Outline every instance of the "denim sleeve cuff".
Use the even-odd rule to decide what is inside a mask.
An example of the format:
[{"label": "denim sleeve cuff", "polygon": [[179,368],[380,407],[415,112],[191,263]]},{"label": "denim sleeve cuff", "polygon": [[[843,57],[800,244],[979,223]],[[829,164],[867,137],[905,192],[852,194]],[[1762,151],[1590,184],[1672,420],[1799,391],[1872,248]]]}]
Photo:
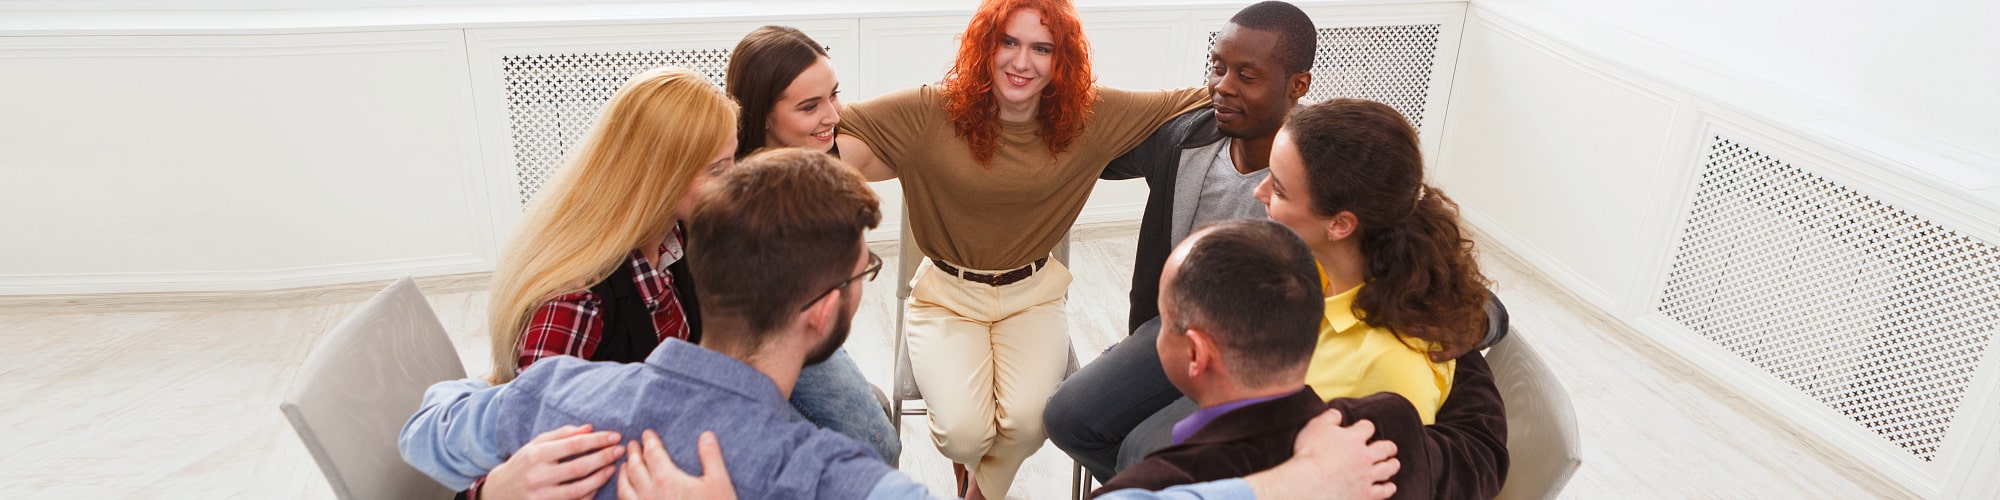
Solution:
[{"label": "denim sleeve cuff", "polygon": [[409,465],[452,490],[463,491],[504,460],[497,438],[497,400],[503,387],[488,387],[484,380],[469,378],[437,383],[426,391],[421,407],[402,428],[398,442],[399,451]]},{"label": "denim sleeve cuff", "polygon": [[930,500],[936,498],[922,485],[917,483],[907,475],[899,471],[893,471],[881,477],[867,495],[866,500]]},{"label": "denim sleeve cuff", "polygon": [[1156,492],[1147,491],[1142,489],[1126,489],[1110,492],[1097,498],[1105,500],[1255,500],[1255,494],[1246,481],[1240,478],[1229,479],[1177,486]]}]

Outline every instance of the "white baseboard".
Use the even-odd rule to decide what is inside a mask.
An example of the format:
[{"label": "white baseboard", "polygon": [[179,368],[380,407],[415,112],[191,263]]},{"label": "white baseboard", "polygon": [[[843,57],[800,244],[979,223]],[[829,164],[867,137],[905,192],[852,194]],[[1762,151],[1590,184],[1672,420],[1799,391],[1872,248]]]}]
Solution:
[{"label": "white baseboard", "polygon": [[[1502,247],[1584,301],[1602,310],[1609,311],[1620,310],[1609,291],[1584,278],[1573,269],[1563,264],[1561,260],[1547,254],[1527,239],[1510,230],[1508,225],[1471,206],[1461,206],[1461,218],[1479,234]],[[1504,283],[1498,286],[1504,291]]]},{"label": "white baseboard", "polygon": [[268,270],[72,274],[0,275],[0,296],[78,294],[185,292],[262,291],[390,279],[407,275],[430,276],[485,272],[492,270],[494,264],[476,255],[442,256]]}]

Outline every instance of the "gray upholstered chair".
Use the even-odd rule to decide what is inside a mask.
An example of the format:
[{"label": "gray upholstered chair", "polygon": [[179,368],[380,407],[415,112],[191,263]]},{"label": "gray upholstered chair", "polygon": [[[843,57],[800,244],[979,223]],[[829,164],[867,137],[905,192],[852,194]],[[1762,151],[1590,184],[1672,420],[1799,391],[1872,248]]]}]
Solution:
[{"label": "gray upholstered chair", "polygon": [[298,371],[280,406],[339,498],[380,499],[405,498],[450,498],[453,493],[406,464],[397,450],[397,437],[402,425],[418,408],[424,390],[434,382],[465,377],[464,369],[451,342],[414,282],[405,276],[368,300],[319,340]]},{"label": "gray upholstered chair", "polygon": [[1515,331],[1491,348],[1486,355],[1505,406],[1508,431],[1507,444],[1511,466],[1498,499],[1554,499],[1581,465],[1580,445],[1573,406],[1562,384],[1558,381],[1540,353],[1520,331]]}]

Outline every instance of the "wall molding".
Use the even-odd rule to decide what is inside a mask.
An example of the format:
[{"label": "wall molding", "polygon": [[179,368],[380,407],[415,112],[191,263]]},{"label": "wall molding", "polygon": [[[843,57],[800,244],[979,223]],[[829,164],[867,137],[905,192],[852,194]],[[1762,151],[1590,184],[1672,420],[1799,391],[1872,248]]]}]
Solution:
[{"label": "wall molding", "polygon": [[[1535,233],[1535,215],[1514,214],[1511,227],[1476,206],[1462,206],[1464,219],[1484,235],[1587,303],[1595,304],[1678,357],[1800,428],[1805,436],[1850,457],[1867,472],[1920,497],[2000,490],[2000,480],[1980,477],[2000,456],[1987,448],[2000,441],[2000,414],[1978,406],[2000,400],[2000,364],[1990,356],[1980,362],[1979,378],[1969,387],[1933,462],[1925,462],[1740,357],[1713,344],[1656,310],[1666,281],[1712,135],[1721,135],[1942,226],[1989,243],[2000,241],[2000,190],[1981,189],[1911,165],[1908,152],[1867,148],[1911,148],[1949,158],[1954,151],[1927,151],[1936,144],[1858,141],[1829,134],[1826,127],[1809,123],[1853,123],[1857,118],[1821,102],[1786,95],[1751,75],[1721,70],[1667,48],[1647,44],[1621,32],[1609,33],[1515,2],[1474,3],[1467,29],[1516,41],[1585,75],[1675,107],[1670,121],[1622,125],[1637,130],[1661,125],[1667,135],[1659,151],[1651,152],[1652,176],[1637,254],[1626,256],[1637,264],[1603,289],[1595,288],[1566,262],[1555,259],[1522,234]],[[1532,194],[1520,199],[1488,202],[1539,205]],[[1582,120],[1619,120],[1609,109],[1603,116],[1577,116]],[[1494,167],[1518,170],[1536,166],[1508,164]],[[1478,160],[1441,158],[1446,163]]]},{"label": "wall molding", "polygon": [[393,279],[407,275],[430,276],[488,272],[493,265],[480,255],[461,254],[265,270],[73,274],[25,275],[0,275],[0,296],[72,294],[267,291]]},{"label": "wall molding", "polygon": [[1535,245],[1510,229],[1498,219],[1486,214],[1474,206],[1461,206],[1461,219],[1516,258],[1529,263],[1548,278],[1567,289],[1573,295],[1599,309],[1608,311],[1615,310],[1611,292],[1596,285]]}]

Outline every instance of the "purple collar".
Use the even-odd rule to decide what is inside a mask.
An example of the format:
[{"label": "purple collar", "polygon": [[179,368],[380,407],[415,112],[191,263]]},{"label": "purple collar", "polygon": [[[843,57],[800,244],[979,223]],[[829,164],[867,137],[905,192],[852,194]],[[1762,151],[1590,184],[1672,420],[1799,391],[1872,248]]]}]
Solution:
[{"label": "purple collar", "polygon": [[[1296,395],[1299,391],[1272,396],[1232,401],[1201,409],[1175,424],[1172,429],[1172,444],[1181,444],[1214,420],[1230,412],[1243,407],[1255,404],[1279,399]],[[1300,388],[1300,391],[1308,390],[1309,388]]]}]

